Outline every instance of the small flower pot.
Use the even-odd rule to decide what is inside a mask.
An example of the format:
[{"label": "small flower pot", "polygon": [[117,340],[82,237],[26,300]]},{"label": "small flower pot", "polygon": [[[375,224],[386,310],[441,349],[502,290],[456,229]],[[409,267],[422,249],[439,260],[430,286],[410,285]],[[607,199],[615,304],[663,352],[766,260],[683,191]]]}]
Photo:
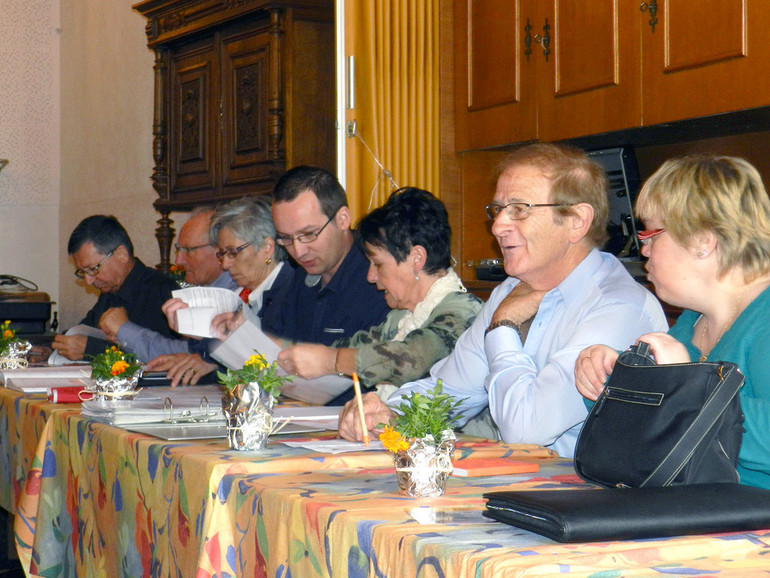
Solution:
[{"label": "small flower pot", "polygon": [[451,430],[445,430],[438,445],[431,435],[411,441],[409,449],[394,454],[394,462],[398,484],[401,492],[412,497],[436,497],[444,494],[447,480],[453,471],[452,458],[454,448],[455,436]]},{"label": "small flower pot", "polygon": [[0,351],[0,369],[19,369],[27,367],[28,363],[26,359],[30,351],[32,346],[29,341],[24,340],[14,342],[9,344]]},{"label": "small flower pot", "polygon": [[97,379],[92,381],[92,385],[89,391],[92,391],[95,399],[132,399],[136,393],[136,389],[141,373],[138,373],[128,378],[122,377],[116,377],[109,379]]},{"label": "small flower pot", "polygon": [[273,429],[273,409],[274,401],[273,396],[261,389],[257,383],[250,383],[244,386],[227,391],[223,397],[223,412],[226,418],[228,433],[228,440],[230,448],[241,451],[258,451],[264,448]]}]

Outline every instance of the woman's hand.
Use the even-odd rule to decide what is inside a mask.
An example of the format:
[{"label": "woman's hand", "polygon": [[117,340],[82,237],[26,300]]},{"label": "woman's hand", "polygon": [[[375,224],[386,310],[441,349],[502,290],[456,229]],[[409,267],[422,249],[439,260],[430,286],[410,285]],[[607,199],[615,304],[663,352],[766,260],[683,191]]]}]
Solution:
[{"label": "woman's hand", "polygon": [[225,340],[228,336],[245,322],[245,317],[243,311],[222,313],[215,316],[212,321],[210,329],[213,336],[220,340]]},{"label": "woman's hand", "polygon": [[618,356],[618,352],[606,345],[595,345],[582,350],[577,359],[575,369],[575,379],[577,388],[581,395],[591,401],[595,401],[604,388],[604,384],[611,373]]},{"label": "woman's hand", "polygon": [[173,331],[178,332],[177,310],[190,307],[187,303],[178,298],[173,298],[166,301],[162,306],[162,311],[166,316],[169,326]]},{"label": "woman's hand", "polygon": [[689,363],[691,361],[690,356],[685,346],[677,340],[666,333],[658,332],[643,335],[636,341],[642,341],[649,344],[651,352],[657,364]]},{"label": "woman's hand", "polygon": [[201,377],[213,371],[218,367],[215,364],[209,363],[203,360],[199,354],[195,354],[177,353],[178,354],[162,355],[150,361],[147,365],[149,371],[167,371],[167,377],[171,382],[171,387],[192,385],[196,385]]},{"label": "woman's hand", "polygon": [[[381,424],[388,424],[396,414],[380,399],[376,393],[371,392],[364,395],[362,399],[367,429],[374,434],[379,432],[374,430]],[[346,403],[340,413],[338,427],[338,431],[340,436],[350,441],[363,441],[363,433],[356,400],[352,399]]]},{"label": "woman's hand", "polygon": [[299,344],[280,351],[277,357],[278,363],[286,372],[307,379],[312,379],[334,373],[337,349],[319,344]]}]

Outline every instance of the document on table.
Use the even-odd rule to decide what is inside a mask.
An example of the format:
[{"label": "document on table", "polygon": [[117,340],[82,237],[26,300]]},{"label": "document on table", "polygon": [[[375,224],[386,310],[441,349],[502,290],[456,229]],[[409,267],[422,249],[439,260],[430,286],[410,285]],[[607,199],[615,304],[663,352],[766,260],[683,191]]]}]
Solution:
[{"label": "document on table", "polygon": [[[258,352],[263,355],[268,363],[275,361],[281,349],[273,340],[254,324],[247,320],[226,339],[214,347],[210,353],[212,357],[230,369],[240,369],[248,358]],[[282,387],[281,393],[287,397],[316,405],[324,405],[352,387],[352,380],[347,377],[342,377],[335,375],[328,375],[309,380],[296,376]],[[284,370],[278,366],[277,371],[278,375],[287,375]]]},{"label": "document on table", "polygon": [[199,337],[214,337],[210,330],[212,320],[218,314],[236,311],[243,303],[239,296],[230,289],[210,287],[191,287],[172,291],[172,296],[185,302],[190,307],[177,310],[178,333]]},{"label": "document on table", "polygon": [[357,451],[385,451],[384,445],[378,440],[371,441],[367,446],[362,442],[355,442],[339,439],[325,439],[323,440],[311,440],[293,441],[289,440],[280,442],[288,446],[307,449],[321,453],[329,453],[334,454]]},{"label": "document on table", "polygon": [[17,390],[28,394],[33,393],[46,393],[50,388],[59,387],[88,385],[90,381],[91,369],[90,365],[84,365],[76,365],[48,367],[29,367],[22,369],[8,369],[0,371],[0,380],[7,388]]}]

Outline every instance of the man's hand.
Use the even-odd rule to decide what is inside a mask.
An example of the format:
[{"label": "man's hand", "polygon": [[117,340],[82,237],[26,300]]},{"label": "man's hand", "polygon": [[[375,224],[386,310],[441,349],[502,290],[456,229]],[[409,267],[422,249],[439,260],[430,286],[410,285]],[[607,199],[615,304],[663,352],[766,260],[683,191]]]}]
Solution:
[{"label": "man's hand", "polygon": [[286,372],[307,379],[312,379],[325,375],[335,373],[336,349],[320,344],[299,344],[280,351],[277,357],[278,363]]},{"label": "man's hand", "polygon": [[[379,424],[388,424],[396,414],[378,397],[376,393],[371,392],[364,395],[362,398],[366,424],[367,429],[373,433],[378,433],[374,431]],[[338,427],[338,431],[341,437],[350,441],[363,441],[363,433],[356,400],[354,399],[347,402],[340,413]]]},{"label": "man's hand", "polygon": [[148,371],[167,371],[167,377],[171,382],[171,387],[192,385],[196,385],[201,377],[213,371],[218,367],[215,364],[209,363],[203,360],[199,354],[195,354],[177,353],[178,354],[162,355],[150,361],[147,365]]},{"label": "man's hand", "polygon": [[503,300],[498,306],[493,315],[490,324],[493,324],[502,320],[508,320],[519,326],[536,315],[546,291],[535,291],[526,283],[520,282]]},{"label": "man's hand", "polygon": [[579,355],[576,361],[575,372],[576,387],[582,396],[592,401],[596,400],[604,388],[605,383],[613,368],[618,356],[617,351],[605,345],[593,345],[583,350]]},{"label": "man's hand", "polygon": [[122,307],[114,307],[106,310],[101,316],[99,322],[99,328],[106,334],[108,339],[114,343],[119,342],[117,337],[120,327],[129,320],[126,309]]},{"label": "man's hand", "polygon": [[178,332],[177,311],[178,309],[189,308],[188,304],[178,298],[173,298],[166,301],[161,308],[167,319],[169,326],[173,331]]},{"label": "man's hand", "polygon": [[218,314],[212,320],[210,329],[213,336],[220,340],[225,340],[228,336],[245,322],[245,317],[243,311],[237,311]]},{"label": "man's hand", "polygon": [[73,361],[78,361],[83,359],[88,337],[84,335],[55,335],[52,345],[52,349],[56,350],[61,355]]}]

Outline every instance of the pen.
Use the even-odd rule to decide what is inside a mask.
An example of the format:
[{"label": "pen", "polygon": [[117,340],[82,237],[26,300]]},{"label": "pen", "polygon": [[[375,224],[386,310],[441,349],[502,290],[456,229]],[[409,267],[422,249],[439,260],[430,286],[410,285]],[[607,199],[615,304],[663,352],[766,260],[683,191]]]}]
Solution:
[{"label": "pen", "polygon": [[360,385],[357,373],[352,374],[353,383],[362,431],[364,444],[367,446],[369,445],[369,434],[367,429]]}]

